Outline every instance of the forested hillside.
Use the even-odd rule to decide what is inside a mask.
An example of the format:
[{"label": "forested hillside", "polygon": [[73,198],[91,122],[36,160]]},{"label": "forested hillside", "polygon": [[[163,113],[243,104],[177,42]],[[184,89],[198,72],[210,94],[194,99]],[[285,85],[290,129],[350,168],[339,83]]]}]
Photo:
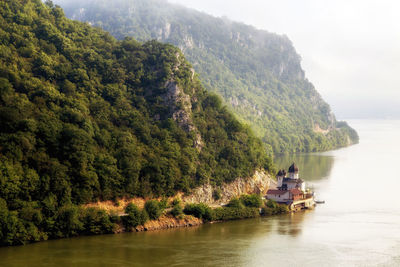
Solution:
[{"label": "forested hillside", "polygon": [[45,5],[39,0],[2,0],[0,7],[0,245],[18,244],[50,238],[74,235],[81,231],[92,233],[111,232],[92,224],[97,222],[108,226],[109,219],[102,212],[92,211],[85,215],[77,212],[76,205],[93,201],[136,196],[153,197],[174,195],[178,190],[188,192],[192,188],[207,182],[218,184],[251,175],[258,168],[271,169],[271,162],[261,142],[223,106],[219,97],[208,93],[202,87],[192,68],[178,48],[154,41],[140,43],[131,38],[119,41],[104,31],[83,23],[66,19],[62,9],[49,2]]},{"label": "forested hillside", "polygon": [[300,63],[300,57],[287,37],[259,30],[253,27],[223,19],[214,17],[160,0],[90,0],[86,1],[70,0],[55,0],[60,3],[70,18],[88,22],[93,25],[103,28],[119,39],[131,35],[141,41],[154,39],[173,44],[180,47],[197,72],[206,88],[223,96],[225,102],[244,122],[249,124],[258,136],[276,153],[286,152],[321,151],[349,145],[358,142],[357,133],[344,122],[337,122],[328,105],[323,100],[310,82],[306,79]]}]

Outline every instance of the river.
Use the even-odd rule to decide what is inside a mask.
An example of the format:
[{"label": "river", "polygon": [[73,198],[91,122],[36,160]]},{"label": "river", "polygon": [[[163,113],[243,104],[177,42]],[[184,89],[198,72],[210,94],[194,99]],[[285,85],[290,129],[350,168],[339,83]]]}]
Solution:
[{"label": "river", "polygon": [[343,149],[323,153],[286,156],[276,159],[278,166],[287,169],[294,160],[300,168],[300,175],[318,193],[317,197],[327,203],[317,206],[315,210],[285,215],[204,225],[198,227],[126,234],[84,237],[50,241],[19,247],[0,248],[0,266],[185,266],[387,266],[400,266],[400,165],[400,121],[386,120],[360,120],[349,122],[360,134],[360,144]]}]

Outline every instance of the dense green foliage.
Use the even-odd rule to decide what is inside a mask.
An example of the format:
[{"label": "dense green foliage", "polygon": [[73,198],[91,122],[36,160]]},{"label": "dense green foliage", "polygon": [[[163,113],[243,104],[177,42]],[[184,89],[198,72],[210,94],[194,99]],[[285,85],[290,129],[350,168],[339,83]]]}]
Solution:
[{"label": "dense green foliage", "polygon": [[262,207],[263,203],[263,202],[260,195],[256,194],[252,194],[248,195],[242,195],[238,198],[234,198],[230,200],[230,202],[226,205],[227,207],[240,209],[245,207],[258,208]]},{"label": "dense green foliage", "polygon": [[179,199],[174,199],[172,203],[172,210],[171,208],[170,214],[174,216],[175,217],[181,217],[179,216],[183,215],[183,208],[181,202],[181,200]]},{"label": "dense green foliage", "polygon": [[[244,195],[239,198],[233,198],[226,206],[213,209],[207,205],[203,203],[197,204],[187,204],[183,211],[185,214],[193,216],[204,220],[205,221],[214,221],[233,220],[238,219],[251,218],[255,217],[260,216],[259,209],[263,204],[260,197],[256,195]],[[243,205],[245,201],[247,205]]]},{"label": "dense green foliage", "polygon": [[179,6],[168,3],[164,0],[90,0],[86,1],[74,0],[57,0],[66,10],[67,15],[72,18],[88,22],[107,30],[120,40],[127,36],[132,36],[141,41],[155,39],[176,45],[181,48],[200,76],[207,89],[219,93],[234,112],[254,130],[275,153],[288,152],[321,151],[348,145],[358,141],[357,133],[345,123],[337,122],[328,105],[322,99],[314,87],[305,77],[300,62],[300,57],[296,52],[288,38],[256,29],[250,26],[211,16]]},{"label": "dense green foliage", "polygon": [[244,205],[242,201],[238,198],[234,198],[229,201],[229,203],[225,206],[232,208],[238,208],[236,209],[244,208]]},{"label": "dense green foliage", "polygon": [[289,212],[288,206],[287,205],[279,204],[272,200],[268,200],[265,204],[265,205],[261,210],[261,214],[265,216],[280,214]]},{"label": "dense green foliage", "polygon": [[256,194],[253,194],[249,195],[244,195],[240,196],[240,200],[244,205],[244,206],[248,207],[259,208],[263,205],[263,202],[260,195]]},{"label": "dense green foliage", "polygon": [[113,233],[116,227],[116,224],[112,222],[110,217],[106,212],[106,211],[93,208],[90,208],[82,210],[82,213],[85,214],[83,218],[83,234],[88,234],[92,235],[108,233]]},{"label": "dense green foliage", "polygon": [[67,19],[60,8],[49,3],[45,5],[39,0],[6,0],[0,2],[0,208],[0,244],[16,244],[50,238],[69,236],[85,233],[90,234],[112,232],[113,222],[101,211],[91,210],[84,212],[76,205],[93,201],[135,196],[172,196],[178,189],[187,192],[196,186],[208,182],[216,185],[250,175],[258,168],[271,169],[271,162],[261,142],[226,109],[219,98],[206,92],[179,50],[173,46],[152,41],[143,44],[129,38],[119,42],[109,34],[85,24]]},{"label": "dense green foliage", "polygon": [[104,211],[92,208],[88,209],[80,208],[74,205],[65,205],[56,209],[56,203],[51,203],[51,200],[47,200],[41,208],[36,202],[24,203],[24,207],[17,211],[8,210],[6,201],[0,198],[0,245],[19,245],[51,238],[55,238],[70,237],[80,235],[87,235],[113,233],[116,227],[116,221],[112,221],[113,218]]},{"label": "dense green foliage", "polygon": [[224,207],[220,207],[213,210],[213,220],[221,221],[230,220],[243,219],[248,218],[252,218],[256,217],[260,215],[259,210],[256,208],[247,207],[239,208]]},{"label": "dense green foliage", "polygon": [[156,200],[150,200],[146,202],[144,207],[150,219],[154,220],[158,219],[161,215],[163,211],[163,207],[159,204],[162,204]]},{"label": "dense green foliage", "polygon": [[194,216],[194,217],[202,219],[205,221],[212,221],[213,219],[213,210],[207,205],[203,203],[198,203],[200,204],[186,204],[183,211],[185,214]]},{"label": "dense green foliage", "polygon": [[125,209],[126,216],[121,217],[124,225],[128,232],[129,231],[133,228],[139,225],[143,225],[149,218],[149,217],[145,209],[141,210],[134,204],[133,203],[129,203]]}]

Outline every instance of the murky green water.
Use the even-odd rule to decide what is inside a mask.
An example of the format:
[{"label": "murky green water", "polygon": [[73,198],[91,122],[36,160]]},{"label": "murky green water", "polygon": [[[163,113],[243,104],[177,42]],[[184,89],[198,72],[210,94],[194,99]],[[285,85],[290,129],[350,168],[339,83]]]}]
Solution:
[{"label": "murky green water", "polygon": [[198,227],[150,232],[76,238],[44,242],[22,247],[0,248],[0,266],[7,266],[250,266],[400,266],[400,121],[352,121],[351,123],[359,132],[361,139],[360,145],[332,152],[317,154],[299,155],[277,159],[278,164],[286,168],[294,161],[300,166],[300,174],[318,193],[318,197],[325,200],[326,204],[320,205],[313,211],[287,215],[206,225]]}]

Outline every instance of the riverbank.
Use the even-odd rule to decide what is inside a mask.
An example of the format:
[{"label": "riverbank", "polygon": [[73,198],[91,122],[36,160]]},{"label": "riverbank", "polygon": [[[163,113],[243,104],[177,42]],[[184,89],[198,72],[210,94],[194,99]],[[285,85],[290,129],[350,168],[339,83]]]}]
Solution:
[{"label": "riverbank", "polygon": [[204,223],[202,220],[193,216],[182,216],[181,218],[171,217],[166,215],[162,215],[159,219],[146,222],[144,225],[140,225],[134,228],[137,232],[146,231],[162,230],[167,229],[183,227],[189,227],[198,226]]},{"label": "riverbank", "polygon": [[[158,230],[179,227],[187,227],[199,225],[205,222],[255,217],[259,212],[246,209],[229,209],[223,208],[230,200],[243,195],[251,194],[264,195],[274,181],[265,170],[257,170],[252,176],[245,178],[239,178],[229,183],[225,183],[218,186],[207,184],[194,189],[190,194],[178,193],[174,196],[169,198],[147,199],[141,198],[124,198],[111,201],[101,201],[82,205],[66,204],[60,208],[55,205],[54,199],[47,199],[46,206],[42,211],[47,217],[42,216],[34,208],[26,209],[19,215],[12,211],[0,214],[7,222],[7,230],[10,234],[0,246],[8,246],[21,245],[53,239],[58,239],[79,236],[109,234],[134,231],[145,231]],[[12,220],[17,216],[24,216],[31,222],[38,225],[47,230],[42,232],[33,227],[28,228]],[[195,205],[195,209],[190,213],[183,211],[189,205]],[[217,212],[213,212],[211,208],[215,208]],[[126,210],[130,205],[130,212]],[[147,203],[151,206],[146,208]],[[204,210],[208,214],[203,214]]]},{"label": "riverbank", "polygon": [[[183,192],[179,192],[171,197],[165,198],[166,201],[170,203],[175,199],[180,199],[184,205],[192,203],[204,203],[214,208],[223,206],[228,203],[231,199],[239,197],[242,195],[256,194],[261,195],[265,195],[270,188],[276,188],[276,180],[268,173],[264,170],[256,170],[252,176],[245,178],[238,178],[229,183],[224,183],[219,186],[208,184],[201,185],[196,188],[189,194],[184,194]],[[133,198],[123,198],[113,201],[110,200],[106,201],[99,201],[86,204],[81,207],[90,208],[101,209],[113,214],[124,215],[124,210],[129,203],[133,203],[140,208],[143,208],[147,200],[150,200],[140,197]],[[162,197],[155,199],[161,201]]]},{"label": "riverbank", "polygon": [[[155,216],[154,210],[150,209],[149,205],[145,204],[142,210],[132,203],[127,207],[124,215],[119,216],[118,226],[113,233],[150,231],[168,229],[173,228],[198,226],[205,223],[213,223],[264,216],[268,216],[290,212],[289,206],[278,204],[272,200],[263,201],[259,195],[254,194],[252,195],[243,195],[239,198],[234,198],[225,206],[221,206],[216,208],[212,208],[204,203],[192,204],[186,204],[184,209],[181,209],[181,202],[175,201],[169,204],[169,208],[162,211],[158,218],[140,222],[143,217],[144,212],[147,219],[150,216]],[[152,203],[157,204],[157,200],[151,200]],[[163,202],[158,202],[161,207]],[[177,208],[180,212],[174,212]]]},{"label": "riverbank", "polygon": [[[167,229],[172,228],[197,226],[207,222],[218,222],[259,216],[263,205],[260,197],[258,205],[253,203],[251,209],[242,203],[237,203],[228,207],[223,207],[233,200],[238,200],[240,196],[251,195],[265,195],[269,188],[276,188],[276,182],[268,173],[263,170],[257,170],[251,177],[243,178],[239,178],[230,183],[225,183],[219,186],[214,186],[207,184],[197,187],[188,195],[178,192],[175,196],[167,198],[147,199],[139,197],[135,198],[123,198],[113,201],[100,201],[86,204],[81,207],[85,210],[102,210],[108,214],[113,222],[117,225],[112,232],[117,233],[136,231],[147,231]],[[142,214],[145,209],[146,201],[155,201],[159,203],[163,212],[155,219],[148,218],[148,214]],[[130,225],[124,225],[124,221],[129,215],[126,211],[127,205],[133,205],[137,213],[131,215],[131,219],[136,222]],[[183,209],[189,206],[195,207],[195,210],[190,212],[186,209],[190,214],[185,214]]]}]

